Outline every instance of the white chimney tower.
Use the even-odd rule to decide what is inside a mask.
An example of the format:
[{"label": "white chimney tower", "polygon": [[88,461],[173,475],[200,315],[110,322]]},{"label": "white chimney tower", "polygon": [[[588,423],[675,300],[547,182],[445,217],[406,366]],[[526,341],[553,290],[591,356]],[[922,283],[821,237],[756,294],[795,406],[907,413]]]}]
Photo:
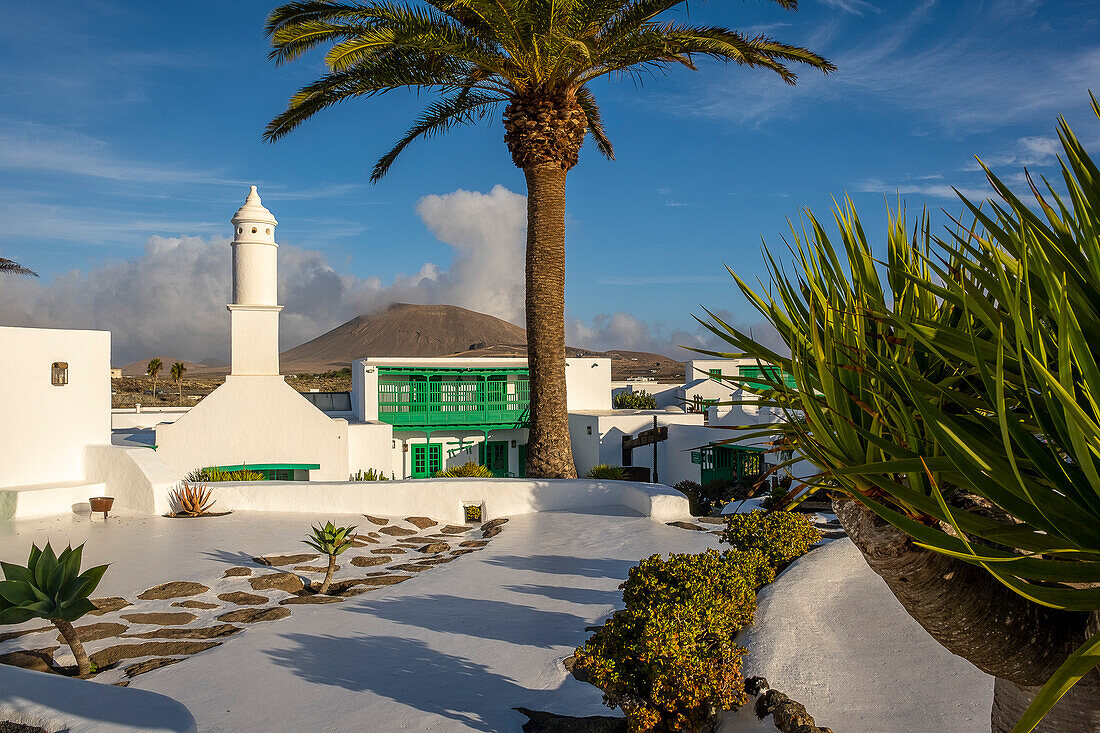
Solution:
[{"label": "white chimney tower", "polygon": [[231,314],[231,375],[236,376],[279,376],[278,319],[283,306],[277,305],[277,256],[278,248],[273,231],[278,222],[262,204],[256,186],[252,186],[245,203],[231,219],[234,226],[233,255],[233,303],[226,305]]}]

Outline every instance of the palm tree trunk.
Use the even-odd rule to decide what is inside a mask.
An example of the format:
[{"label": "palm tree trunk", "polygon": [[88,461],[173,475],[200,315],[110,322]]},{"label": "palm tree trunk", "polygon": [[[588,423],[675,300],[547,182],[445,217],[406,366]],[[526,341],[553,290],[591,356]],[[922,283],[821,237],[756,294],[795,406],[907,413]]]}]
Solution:
[{"label": "palm tree trunk", "polygon": [[91,673],[91,664],[80,639],[74,628],[70,622],[60,619],[50,619],[59,631],[73,653],[77,664],[79,674],[83,676]]},{"label": "palm tree trunk", "polygon": [[[853,500],[833,501],[834,511],[872,569],[883,578],[908,613],[944,647],[996,678],[990,729],[995,733],[1008,733],[1039,689],[1069,654],[1087,639],[1097,622],[1086,613],[1063,611],[1036,605],[1009,590],[981,567],[914,546],[909,537]],[[1100,675],[1093,670],[1062,698],[1036,729],[1036,733],[1095,733],[1100,730]]]},{"label": "palm tree trunk", "polygon": [[530,378],[530,408],[528,445],[526,451],[526,476],[536,478],[577,478],[569,436],[565,372],[564,288],[565,284],[565,189],[567,173],[559,164],[541,163],[524,169],[528,189],[527,208],[528,219],[525,269],[527,346]]},{"label": "palm tree trunk", "polygon": [[328,555],[328,564],[324,580],[318,592],[321,595],[327,594],[330,587],[336,564],[336,555]]}]

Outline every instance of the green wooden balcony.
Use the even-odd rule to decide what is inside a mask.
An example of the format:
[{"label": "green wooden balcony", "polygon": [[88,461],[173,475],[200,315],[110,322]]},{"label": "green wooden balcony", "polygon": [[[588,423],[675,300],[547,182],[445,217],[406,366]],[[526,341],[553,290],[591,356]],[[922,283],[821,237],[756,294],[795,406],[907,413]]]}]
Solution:
[{"label": "green wooden balcony", "polygon": [[527,427],[529,412],[529,383],[526,370],[462,369],[417,370],[413,369],[382,368],[379,375],[378,392],[379,419],[401,429],[461,427],[474,429]]}]

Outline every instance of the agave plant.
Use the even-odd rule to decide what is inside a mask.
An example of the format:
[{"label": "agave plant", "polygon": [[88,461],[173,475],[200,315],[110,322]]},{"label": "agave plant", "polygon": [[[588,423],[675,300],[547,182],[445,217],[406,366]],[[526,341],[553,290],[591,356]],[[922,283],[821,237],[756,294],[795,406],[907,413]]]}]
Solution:
[{"label": "agave plant", "polygon": [[453,466],[436,472],[433,477],[442,478],[490,478],[495,477],[493,473],[488,467],[469,461],[459,466]]},{"label": "agave plant", "polygon": [[1030,207],[986,168],[997,202],[963,203],[973,222],[942,239],[933,236],[926,216],[910,232],[902,212],[890,216],[885,261],[876,261],[852,204],[836,210],[837,246],[813,214],[791,240],[798,271],[792,279],[770,255],[771,291],[760,295],[738,278],[739,288],[776,328],[791,354],[775,352],[711,314],[710,329],[736,347],[728,356],[750,356],[795,375],[797,388],[776,380],[744,386],[790,416],[773,428],[822,472],[809,481],[833,486],[835,507],[850,536],[909,612],[942,644],[996,678],[991,729],[1019,733],[1035,730],[1071,733],[1100,730],[1100,675],[1091,671],[1100,661],[1100,352],[1100,172],[1065,121],[1059,120],[1063,197],[1049,183],[1043,192],[1028,178],[1034,202]]},{"label": "agave plant", "polygon": [[351,546],[354,539],[355,526],[343,527],[336,527],[331,521],[322,526],[312,527],[312,535],[302,542],[328,557],[328,564],[324,580],[318,591],[319,594],[326,594],[329,589],[336,566],[336,558]]},{"label": "agave plant", "polygon": [[86,675],[92,672],[91,664],[72,623],[97,607],[88,598],[98,585],[108,565],[97,566],[80,573],[80,568],[83,545],[76,548],[68,547],[57,556],[48,541],[42,550],[33,544],[26,567],[0,561],[5,579],[0,584],[0,624],[18,624],[34,618],[42,618],[54,623],[72,651],[80,674]]},{"label": "agave plant", "polygon": [[170,494],[171,502],[177,507],[177,513],[191,517],[196,517],[207,513],[216,501],[211,498],[212,490],[205,484],[183,481],[179,487]]}]

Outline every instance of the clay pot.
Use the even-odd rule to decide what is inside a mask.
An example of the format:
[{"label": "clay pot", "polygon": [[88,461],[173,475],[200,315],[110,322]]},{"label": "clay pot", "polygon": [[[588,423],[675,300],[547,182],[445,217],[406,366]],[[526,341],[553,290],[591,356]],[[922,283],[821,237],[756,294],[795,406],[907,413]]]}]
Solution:
[{"label": "clay pot", "polygon": [[114,499],[113,497],[93,497],[89,499],[92,512],[102,512],[106,520],[107,516],[113,505]]}]

